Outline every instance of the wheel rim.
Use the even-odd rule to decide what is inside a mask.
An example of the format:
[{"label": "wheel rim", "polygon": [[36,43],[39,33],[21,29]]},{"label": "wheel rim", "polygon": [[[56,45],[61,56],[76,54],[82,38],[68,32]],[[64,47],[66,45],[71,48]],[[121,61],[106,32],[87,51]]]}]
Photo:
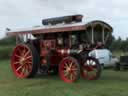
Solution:
[{"label": "wheel rim", "polygon": [[16,46],[16,48],[14,50],[12,57],[11,65],[14,72],[17,77],[21,78],[25,78],[29,76],[32,70],[32,54],[30,48],[29,48],[25,45],[20,45]]},{"label": "wheel rim", "polygon": [[93,59],[89,58],[91,59],[87,59],[83,65],[82,68],[82,76],[87,79],[89,80],[93,80],[96,79],[98,71],[99,71],[97,67],[99,67],[97,65],[97,61]]},{"label": "wheel rim", "polygon": [[60,75],[63,81],[64,80],[66,82],[71,83],[75,81],[76,81],[76,80],[78,76],[79,69],[76,63],[77,63],[75,60],[71,59],[66,59],[62,61],[59,69],[60,73]]}]

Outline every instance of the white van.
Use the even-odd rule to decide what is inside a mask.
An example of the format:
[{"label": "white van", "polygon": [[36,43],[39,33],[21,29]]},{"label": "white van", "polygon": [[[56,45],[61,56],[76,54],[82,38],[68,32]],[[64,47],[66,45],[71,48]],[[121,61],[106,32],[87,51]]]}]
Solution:
[{"label": "white van", "polygon": [[98,59],[100,64],[101,64],[103,68],[106,67],[111,67],[116,66],[114,65],[120,61],[115,57],[113,57],[111,52],[107,49],[94,49],[96,50],[92,50],[89,54],[89,56],[90,56],[94,57]]}]

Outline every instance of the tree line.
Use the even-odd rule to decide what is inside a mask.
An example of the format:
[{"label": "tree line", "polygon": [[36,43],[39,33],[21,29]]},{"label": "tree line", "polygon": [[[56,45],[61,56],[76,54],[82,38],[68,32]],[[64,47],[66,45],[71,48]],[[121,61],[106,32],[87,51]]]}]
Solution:
[{"label": "tree line", "polygon": [[128,38],[125,39],[127,40],[122,40],[121,37],[117,37],[119,38],[117,39],[116,40],[114,36],[112,36],[112,40],[110,45],[107,45],[108,48],[112,51],[119,51],[128,52]]},{"label": "tree line", "polygon": [[[117,37],[119,38],[117,39],[113,36],[112,35],[111,39],[109,39],[105,46],[106,47],[112,51],[120,51],[127,52],[128,50],[128,38],[125,39],[127,40],[122,40],[121,37]],[[15,42],[15,37],[5,37],[4,39],[0,40],[0,44],[1,48],[3,46],[15,45],[16,40]]]}]

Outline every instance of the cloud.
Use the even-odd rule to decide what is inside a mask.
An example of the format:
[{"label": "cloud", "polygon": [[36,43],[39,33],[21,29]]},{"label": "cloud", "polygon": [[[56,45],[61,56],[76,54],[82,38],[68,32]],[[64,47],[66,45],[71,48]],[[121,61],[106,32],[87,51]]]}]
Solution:
[{"label": "cloud", "polygon": [[[116,37],[121,36],[122,38],[126,38],[128,36],[119,33],[127,33],[127,29],[128,15],[127,8],[128,10],[128,1],[126,0],[0,0],[0,23],[1,33],[3,34],[5,28],[8,27],[12,28],[13,29],[20,27],[28,27],[36,25],[40,25],[43,18],[47,18],[51,17],[67,15],[80,13],[84,15],[85,16],[84,20],[87,21],[98,19],[103,20],[107,22],[113,26],[115,30],[114,29],[114,34]],[[4,36],[2,35],[0,35],[0,36]]]}]

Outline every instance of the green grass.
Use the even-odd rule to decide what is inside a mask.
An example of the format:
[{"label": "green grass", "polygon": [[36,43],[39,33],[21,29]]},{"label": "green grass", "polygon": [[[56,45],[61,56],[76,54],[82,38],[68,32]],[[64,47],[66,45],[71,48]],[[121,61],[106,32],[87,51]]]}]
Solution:
[{"label": "green grass", "polygon": [[107,70],[104,70],[102,74],[100,79],[95,81],[90,81],[82,79],[82,78],[76,82],[71,84],[66,83],[61,80],[60,80],[59,76],[38,76],[32,79],[19,79],[14,76],[12,72],[10,67],[9,60],[4,61],[6,60],[0,62],[0,96],[127,96],[128,94],[128,72],[116,72],[111,69]]},{"label": "green grass", "polygon": [[119,51],[116,51],[112,52],[113,55],[119,57],[124,55],[128,55],[128,52]]}]

